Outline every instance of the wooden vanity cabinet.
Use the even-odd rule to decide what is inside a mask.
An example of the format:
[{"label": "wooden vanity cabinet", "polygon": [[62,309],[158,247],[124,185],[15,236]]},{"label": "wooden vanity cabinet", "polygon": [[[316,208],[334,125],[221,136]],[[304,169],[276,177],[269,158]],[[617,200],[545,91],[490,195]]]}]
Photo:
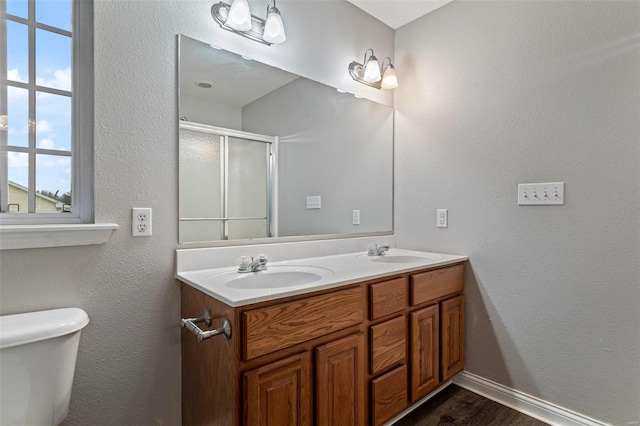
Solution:
[{"label": "wooden vanity cabinet", "polygon": [[312,394],[311,357],[309,352],[302,353],[283,359],[244,373],[244,402],[245,424],[250,425],[279,426],[284,425],[312,425]]},{"label": "wooden vanity cabinet", "polygon": [[412,313],[410,311],[411,384],[411,401],[414,402],[425,396],[443,382],[449,379],[464,368],[464,310],[463,281],[463,264],[416,274],[410,276]]},{"label": "wooden vanity cabinet", "polygon": [[256,425],[288,426],[299,425],[383,425],[464,367],[464,300],[462,294],[462,263],[437,269],[414,272],[313,293],[233,308],[186,284],[182,284],[182,317],[200,316],[206,308],[211,312],[212,328],[218,327],[225,317],[232,322],[233,334],[229,341],[220,336],[198,343],[196,337],[184,328],[182,332],[182,381],[183,425],[251,426]]},{"label": "wooden vanity cabinet", "polygon": [[411,401],[416,401],[437,387],[440,383],[439,355],[440,341],[439,305],[433,305],[410,313],[411,371],[410,385],[411,387]]},{"label": "wooden vanity cabinet", "polygon": [[365,353],[364,334],[358,333],[320,346],[315,349],[316,357],[316,426],[353,425],[364,425],[366,417],[365,372]]},{"label": "wooden vanity cabinet", "polygon": [[441,340],[442,344],[441,349],[441,372],[443,381],[447,380],[464,369],[464,297],[461,295],[444,301],[440,303],[441,311],[441,322],[442,336]]}]

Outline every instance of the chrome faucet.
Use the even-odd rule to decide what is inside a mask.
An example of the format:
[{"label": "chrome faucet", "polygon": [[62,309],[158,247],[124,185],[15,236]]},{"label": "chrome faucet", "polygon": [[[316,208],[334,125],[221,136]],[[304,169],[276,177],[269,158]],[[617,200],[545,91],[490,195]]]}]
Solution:
[{"label": "chrome faucet", "polygon": [[378,246],[378,244],[370,244],[368,247],[368,256],[384,256],[386,252],[390,249],[390,246],[386,245]]},{"label": "chrome faucet", "polygon": [[238,273],[245,273],[261,271],[267,269],[267,257],[261,253],[256,260],[252,256],[250,259],[246,256],[240,256],[238,259]]}]

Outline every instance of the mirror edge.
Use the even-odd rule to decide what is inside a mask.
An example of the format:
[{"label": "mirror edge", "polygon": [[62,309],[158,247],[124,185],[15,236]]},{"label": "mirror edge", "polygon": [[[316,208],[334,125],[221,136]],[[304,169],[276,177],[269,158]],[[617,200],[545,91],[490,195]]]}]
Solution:
[{"label": "mirror edge", "polygon": [[[388,231],[342,234],[327,234],[296,236],[278,237],[271,237],[248,239],[225,240],[194,242],[180,242],[178,233],[178,249],[243,246],[265,244],[271,244],[295,242],[361,238],[379,236],[388,236],[395,235],[395,146],[396,142],[395,138],[396,112],[395,106],[384,105],[392,109],[392,139],[391,143],[392,153],[391,176],[391,229]],[[179,142],[180,100],[180,83],[181,37],[187,37],[196,40],[195,38],[179,33],[176,36],[176,91],[175,89],[177,112],[176,133],[175,138]],[[240,55],[240,53],[229,50],[229,52]],[[369,99],[374,102],[385,105],[377,101]]]}]

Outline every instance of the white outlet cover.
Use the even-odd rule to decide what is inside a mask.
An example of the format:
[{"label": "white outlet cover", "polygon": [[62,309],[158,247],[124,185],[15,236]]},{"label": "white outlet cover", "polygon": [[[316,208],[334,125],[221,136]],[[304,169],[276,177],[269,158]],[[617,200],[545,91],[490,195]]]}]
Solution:
[{"label": "white outlet cover", "polygon": [[448,227],[448,213],[447,209],[437,209],[437,221],[436,225],[440,228],[444,228]]},{"label": "white outlet cover", "polygon": [[152,236],[152,208],[132,208],[132,236],[135,237]]}]

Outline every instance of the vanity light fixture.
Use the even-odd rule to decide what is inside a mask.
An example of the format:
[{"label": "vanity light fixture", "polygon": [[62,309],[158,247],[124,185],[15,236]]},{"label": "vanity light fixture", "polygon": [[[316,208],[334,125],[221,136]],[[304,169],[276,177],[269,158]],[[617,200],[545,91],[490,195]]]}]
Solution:
[{"label": "vanity light fixture", "polygon": [[373,49],[368,49],[365,53],[363,62],[361,63],[354,61],[349,65],[349,72],[354,80],[377,89],[395,89],[398,85],[396,71],[391,61],[388,57],[383,60],[382,65],[380,65],[374,53]]},{"label": "vanity light fixture", "polygon": [[219,23],[222,28],[236,33],[261,43],[269,45],[283,43],[286,39],[286,35],[282,19],[280,12],[276,6],[276,0],[268,0],[266,16],[266,20],[255,16],[251,14],[247,0],[232,0],[230,5],[222,1],[213,5],[211,12],[214,20]]}]

